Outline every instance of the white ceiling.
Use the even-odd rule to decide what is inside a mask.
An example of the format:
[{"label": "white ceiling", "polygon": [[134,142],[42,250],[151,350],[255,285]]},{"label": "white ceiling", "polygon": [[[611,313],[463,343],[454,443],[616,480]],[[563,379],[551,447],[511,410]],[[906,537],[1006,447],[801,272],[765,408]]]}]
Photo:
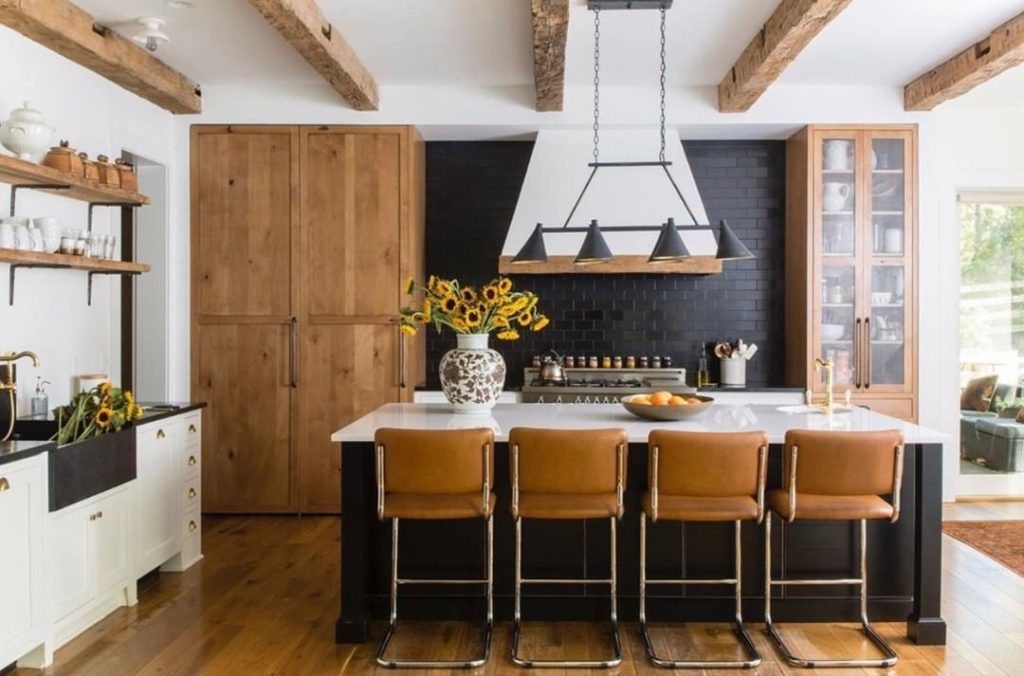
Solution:
[{"label": "white ceiling", "polygon": [[[392,86],[500,87],[533,85],[529,0],[318,0],[326,16],[347,40],[383,89]],[[1023,0],[856,0],[814,40],[779,80],[788,85],[902,85],[969,45],[1003,21],[1024,10]],[[162,0],[73,0],[97,19],[128,35],[135,31],[134,18],[150,15],[166,18],[171,42],[160,49],[157,56],[203,85],[221,85],[254,81],[319,81],[319,77],[245,0],[195,0],[195,9],[172,9]],[[774,8],[779,0],[678,0],[668,14],[668,81],[671,86],[716,85]],[[632,85],[657,82],[658,16],[653,12],[605,12],[602,16],[602,83]],[[572,0],[566,74],[568,84],[586,85],[592,80],[592,18],[583,0]],[[969,96],[979,104],[1024,105],[1023,79],[1009,72]]]}]

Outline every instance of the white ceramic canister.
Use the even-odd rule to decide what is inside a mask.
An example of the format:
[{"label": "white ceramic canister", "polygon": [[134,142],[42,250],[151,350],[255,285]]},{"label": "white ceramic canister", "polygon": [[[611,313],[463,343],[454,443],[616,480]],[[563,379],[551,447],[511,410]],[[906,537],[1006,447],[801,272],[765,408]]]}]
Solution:
[{"label": "white ceramic canister", "polygon": [[0,124],[0,142],[6,148],[17,155],[20,159],[32,161],[33,156],[40,156],[46,153],[50,146],[54,130],[45,123],[42,114],[37,110],[31,108],[27,100],[22,107],[11,111],[9,118]]}]

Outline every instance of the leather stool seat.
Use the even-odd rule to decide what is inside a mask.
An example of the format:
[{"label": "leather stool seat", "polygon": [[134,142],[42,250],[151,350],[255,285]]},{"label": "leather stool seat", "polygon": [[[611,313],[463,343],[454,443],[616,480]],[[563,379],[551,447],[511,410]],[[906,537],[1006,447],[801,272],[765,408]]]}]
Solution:
[{"label": "leather stool seat", "polygon": [[[660,493],[658,499],[657,516],[658,520],[680,521],[697,521],[710,522],[756,520],[759,518],[759,509],[756,501],[749,495],[714,497],[671,495]],[[652,498],[650,490],[643,493],[643,510],[649,518],[653,517]]]},{"label": "leather stool seat", "polygon": [[[829,520],[892,519],[894,512],[894,506],[877,495],[815,495],[797,492],[796,497],[796,518],[811,520]],[[775,489],[768,492],[768,506],[785,519],[790,520],[789,497],[788,491],[781,489]]]},{"label": "leather stool seat", "polygon": [[487,508],[485,510],[479,492],[461,494],[410,494],[392,493],[388,494],[383,509],[383,517],[417,520],[444,519],[489,518],[493,512],[496,502],[496,494],[490,494]]},{"label": "leather stool seat", "polygon": [[618,513],[618,496],[614,493],[585,495],[587,494],[526,493],[519,493],[518,511],[521,517],[537,519],[587,519],[616,517]]}]

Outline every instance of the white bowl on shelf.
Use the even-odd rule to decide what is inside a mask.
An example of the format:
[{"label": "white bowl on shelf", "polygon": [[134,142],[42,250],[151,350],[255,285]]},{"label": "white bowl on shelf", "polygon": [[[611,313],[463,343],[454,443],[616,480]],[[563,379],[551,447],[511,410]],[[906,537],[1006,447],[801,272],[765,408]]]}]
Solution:
[{"label": "white bowl on shelf", "polygon": [[837,324],[822,324],[821,329],[822,341],[836,341],[842,338],[845,333],[845,326]]},{"label": "white bowl on shelf", "polygon": [[893,292],[872,292],[871,297],[872,305],[889,305],[892,301]]}]

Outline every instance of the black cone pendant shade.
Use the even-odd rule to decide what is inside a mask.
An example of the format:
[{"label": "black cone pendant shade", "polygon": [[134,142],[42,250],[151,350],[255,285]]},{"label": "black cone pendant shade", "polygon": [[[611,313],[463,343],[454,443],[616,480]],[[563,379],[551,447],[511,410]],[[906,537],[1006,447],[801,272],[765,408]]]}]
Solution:
[{"label": "black cone pendant shade", "polygon": [[513,264],[522,263],[547,262],[547,257],[542,228],[542,224],[538,223],[534,231],[512,261]]},{"label": "black cone pendant shade", "polygon": [[690,258],[691,254],[680,236],[673,218],[669,218],[663,226],[655,246],[649,259],[650,263],[674,261]]},{"label": "black cone pendant shade", "polygon": [[613,256],[599,228],[597,220],[591,220],[588,231],[574,263],[579,265],[609,262],[613,260]]},{"label": "black cone pendant shade", "polygon": [[741,241],[730,228],[724,219],[720,221],[718,237],[718,244],[715,258],[721,260],[733,260],[754,258],[754,256]]}]

